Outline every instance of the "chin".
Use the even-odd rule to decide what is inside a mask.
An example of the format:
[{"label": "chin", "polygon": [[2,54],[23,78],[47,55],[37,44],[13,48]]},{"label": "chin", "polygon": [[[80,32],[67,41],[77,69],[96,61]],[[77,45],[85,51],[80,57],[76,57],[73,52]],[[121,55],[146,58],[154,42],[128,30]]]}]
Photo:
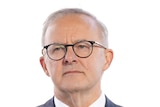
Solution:
[{"label": "chin", "polygon": [[86,86],[83,85],[83,86],[79,84],[70,84],[64,87],[62,87],[62,91],[63,90],[67,92],[72,93],[78,92],[82,90],[84,90],[88,87]]}]

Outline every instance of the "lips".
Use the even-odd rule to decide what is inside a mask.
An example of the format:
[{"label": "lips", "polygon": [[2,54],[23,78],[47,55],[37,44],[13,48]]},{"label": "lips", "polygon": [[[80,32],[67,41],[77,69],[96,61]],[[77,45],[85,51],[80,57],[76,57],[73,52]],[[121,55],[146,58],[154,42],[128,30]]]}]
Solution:
[{"label": "lips", "polygon": [[67,71],[63,74],[65,75],[70,74],[79,74],[84,72],[78,71]]}]

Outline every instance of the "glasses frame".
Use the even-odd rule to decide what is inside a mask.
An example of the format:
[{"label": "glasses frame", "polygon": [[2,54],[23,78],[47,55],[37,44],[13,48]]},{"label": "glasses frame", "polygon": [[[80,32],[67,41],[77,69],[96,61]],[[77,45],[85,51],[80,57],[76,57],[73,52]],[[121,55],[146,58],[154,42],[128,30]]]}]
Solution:
[{"label": "glasses frame", "polygon": [[[107,48],[100,43],[96,41],[91,41],[83,40],[78,42],[77,42],[73,44],[65,44],[67,45],[63,44],[59,44],[59,45],[63,45],[65,48],[65,53],[63,57],[59,59],[55,59],[51,58],[49,54],[48,53],[48,47],[55,44],[56,43],[52,43],[48,45],[45,45],[42,50],[42,54],[44,55],[44,50],[45,48],[48,57],[52,60],[57,61],[63,59],[66,55],[68,47],[67,49],[67,47],[71,46],[73,51],[75,55],[81,58],[85,58],[89,57],[92,53],[93,51],[93,47],[97,47],[107,49]],[[84,57],[79,56],[76,52],[75,53],[74,46],[77,44],[82,42],[89,42],[91,45],[91,51],[89,55]]]}]

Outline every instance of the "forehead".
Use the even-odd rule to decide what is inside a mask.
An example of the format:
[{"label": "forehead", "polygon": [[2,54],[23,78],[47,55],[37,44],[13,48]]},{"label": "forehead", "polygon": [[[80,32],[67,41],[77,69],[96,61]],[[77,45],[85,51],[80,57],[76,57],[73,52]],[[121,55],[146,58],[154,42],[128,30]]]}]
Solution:
[{"label": "forehead", "polygon": [[96,21],[88,16],[77,14],[71,14],[69,15],[68,15],[61,17],[57,19],[53,22],[51,22],[46,31],[45,38],[45,42],[48,43],[57,42],[61,42],[66,43],[70,41],[74,42],[74,41],[86,39],[84,40],[95,40],[99,39],[100,35],[101,35],[101,31]]}]

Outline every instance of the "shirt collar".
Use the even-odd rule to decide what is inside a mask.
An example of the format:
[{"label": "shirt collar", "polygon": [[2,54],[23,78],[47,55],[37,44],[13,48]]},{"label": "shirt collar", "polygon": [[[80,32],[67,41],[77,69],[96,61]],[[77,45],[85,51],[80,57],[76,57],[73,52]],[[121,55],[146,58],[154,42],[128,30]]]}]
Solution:
[{"label": "shirt collar", "polygon": [[105,105],[105,95],[104,94],[100,94],[102,95],[93,103],[88,107],[104,107]]},{"label": "shirt collar", "polygon": [[[104,94],[100,94],[102,95],[93,103],[88,107],[104,107],[105,105],[105,95]],[[54,99],[56,107],[69,107],[69,106],[65,104],[61,101],[55,97]]]},{"label": "shirt collar", "polygon": [[55,97],[54,98],[54,99],[56,107],[70,107]]}]

